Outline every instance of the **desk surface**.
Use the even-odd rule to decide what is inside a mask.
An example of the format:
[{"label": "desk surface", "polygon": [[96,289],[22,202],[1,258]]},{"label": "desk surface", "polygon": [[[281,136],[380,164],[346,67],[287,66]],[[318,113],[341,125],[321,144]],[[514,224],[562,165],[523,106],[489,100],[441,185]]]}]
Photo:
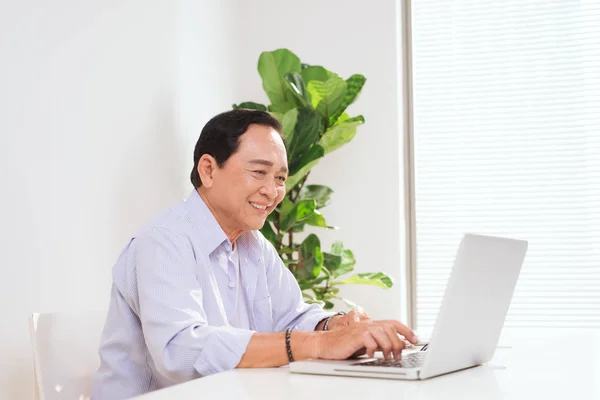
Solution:
[{"label": "desk surface", "polygon": [[212,398],[229,399],[353,399],[454,399],[469,400],[523,399],[600,400],[600,333],[591,331],[581,332],[567,335],[525,336],[511,343],[510,347],[500,347],[491,363],[486,365],[422,381],[407,381],[293,374],[286,368],[234,370],[195,380],[140,396],[137,400],[188,399]]}]

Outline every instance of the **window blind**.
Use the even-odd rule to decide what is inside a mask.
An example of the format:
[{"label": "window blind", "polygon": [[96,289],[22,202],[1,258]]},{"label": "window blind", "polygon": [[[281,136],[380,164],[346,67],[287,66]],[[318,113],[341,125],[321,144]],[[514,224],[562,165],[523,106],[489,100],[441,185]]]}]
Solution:
[{"label": "window blind", "polygon": [[427,332],[432,328],[462,234],[468,232],[520,238],[529,240],[529,248],[505,325],[509,327],[600,327],[600,1],[458,0],[414,0],[412,4],[412,37],[416,238],[416,313],[418,330]]}]

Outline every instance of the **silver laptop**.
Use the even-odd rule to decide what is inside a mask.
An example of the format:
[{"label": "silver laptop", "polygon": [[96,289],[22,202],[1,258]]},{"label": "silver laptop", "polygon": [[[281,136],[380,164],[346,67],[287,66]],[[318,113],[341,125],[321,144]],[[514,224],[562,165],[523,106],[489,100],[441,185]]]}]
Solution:
[{"label": "silver laptop", "polygon": [[489,361],[494,354],[528,246],[527,241],[504,238],[467,234],[461,241],[433,332],[428,345],[416,351],[404,351],[402,360],[385,360],[381,358],[362,358],[342,361],[314,360],[294,362],[290,364],[290,372],[298,373],[413,380],[425,379],[479,365]]}]

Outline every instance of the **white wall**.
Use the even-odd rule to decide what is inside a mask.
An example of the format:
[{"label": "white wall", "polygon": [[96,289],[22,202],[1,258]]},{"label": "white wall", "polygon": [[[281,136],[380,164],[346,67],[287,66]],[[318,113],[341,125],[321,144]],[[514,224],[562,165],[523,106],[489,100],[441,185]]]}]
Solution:
[{"label": "white wall", "polygon": [[239,101],[267,101],[262,89],[256,66],[260,52],[285,47],[297,54],[304,63],[322,65],[346,78],[355,72],[367,76],[367,82],[359,99],[349,110],[351,115],[364,114],[366,121],[353,141],[337,151],[326,156],[310,175],[309,182],[327,184],[335,190],[331,206],[322,210],[329,224],[339,226],[340,230],[333,232],[321,230],[319,234],[328,248],[333,240],[342,240],[356,255],[358,272],[381,271],[388,273],[395,279],[396,285],[388,291],[366,286],[349,286],[342,292],[360,304],[375,318],[402,318],[405,294],[401,292],[401,256],[400,245],[403,233],[400,165],[401,149],[398,61],[398,45],[396,34],[398,20],[395,0],[371,2],[359,0],[305,0],[300,4],[290,0],[256,0],[242,4],[240,71],[241,81]]},{"label": "white wall", "polygon": [[235,23],[233,2],[180,0],[176,2],[142,0],[58,1],[25,0],[0,3],[0,134],[2,195],[0,199],[1,236],[0,295],[2,314],[0,329],[0,399],[30,398],[32,384],[31,363],[27,318],[31,313],[107,308],[111,268],[121,247],[138,226],[158,211],[187,195],[191,187],[187,181],[192,164],[192,150],[201,128],[210,116],[229,107],[235,100],[236,81],[229,67],[236,64],[234,48]]}]

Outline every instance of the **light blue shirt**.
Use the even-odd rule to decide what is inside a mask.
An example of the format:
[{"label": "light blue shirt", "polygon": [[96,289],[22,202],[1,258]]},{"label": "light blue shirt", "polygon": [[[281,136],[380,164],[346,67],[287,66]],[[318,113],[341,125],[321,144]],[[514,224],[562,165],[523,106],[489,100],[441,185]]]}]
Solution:
[{"label": "light blue shirt", "polygon": [[[106,323],[102,334],[99,353],[101,363],[93,384],[92,399],[123,399],[192,379],[235,368],[240,361],[253,334],[283,331],[289,327],[298,330],[314,330],[319,321],[331,315],[318,306],[304,303],[300,289],[294,277],[282,262],[273,246],[257,231],[243,232],[235,243],[237,255],[231,257],[232,245],[195,189],[188,198],[159,216],[132,238],[119,257],[114,267],[111,300]],[[235,317],[235,300],[238,286],[239,290],[238,310],[247,310],[247,316]],[[235,260],[239,261],[239,280],[235,270]]]}]

